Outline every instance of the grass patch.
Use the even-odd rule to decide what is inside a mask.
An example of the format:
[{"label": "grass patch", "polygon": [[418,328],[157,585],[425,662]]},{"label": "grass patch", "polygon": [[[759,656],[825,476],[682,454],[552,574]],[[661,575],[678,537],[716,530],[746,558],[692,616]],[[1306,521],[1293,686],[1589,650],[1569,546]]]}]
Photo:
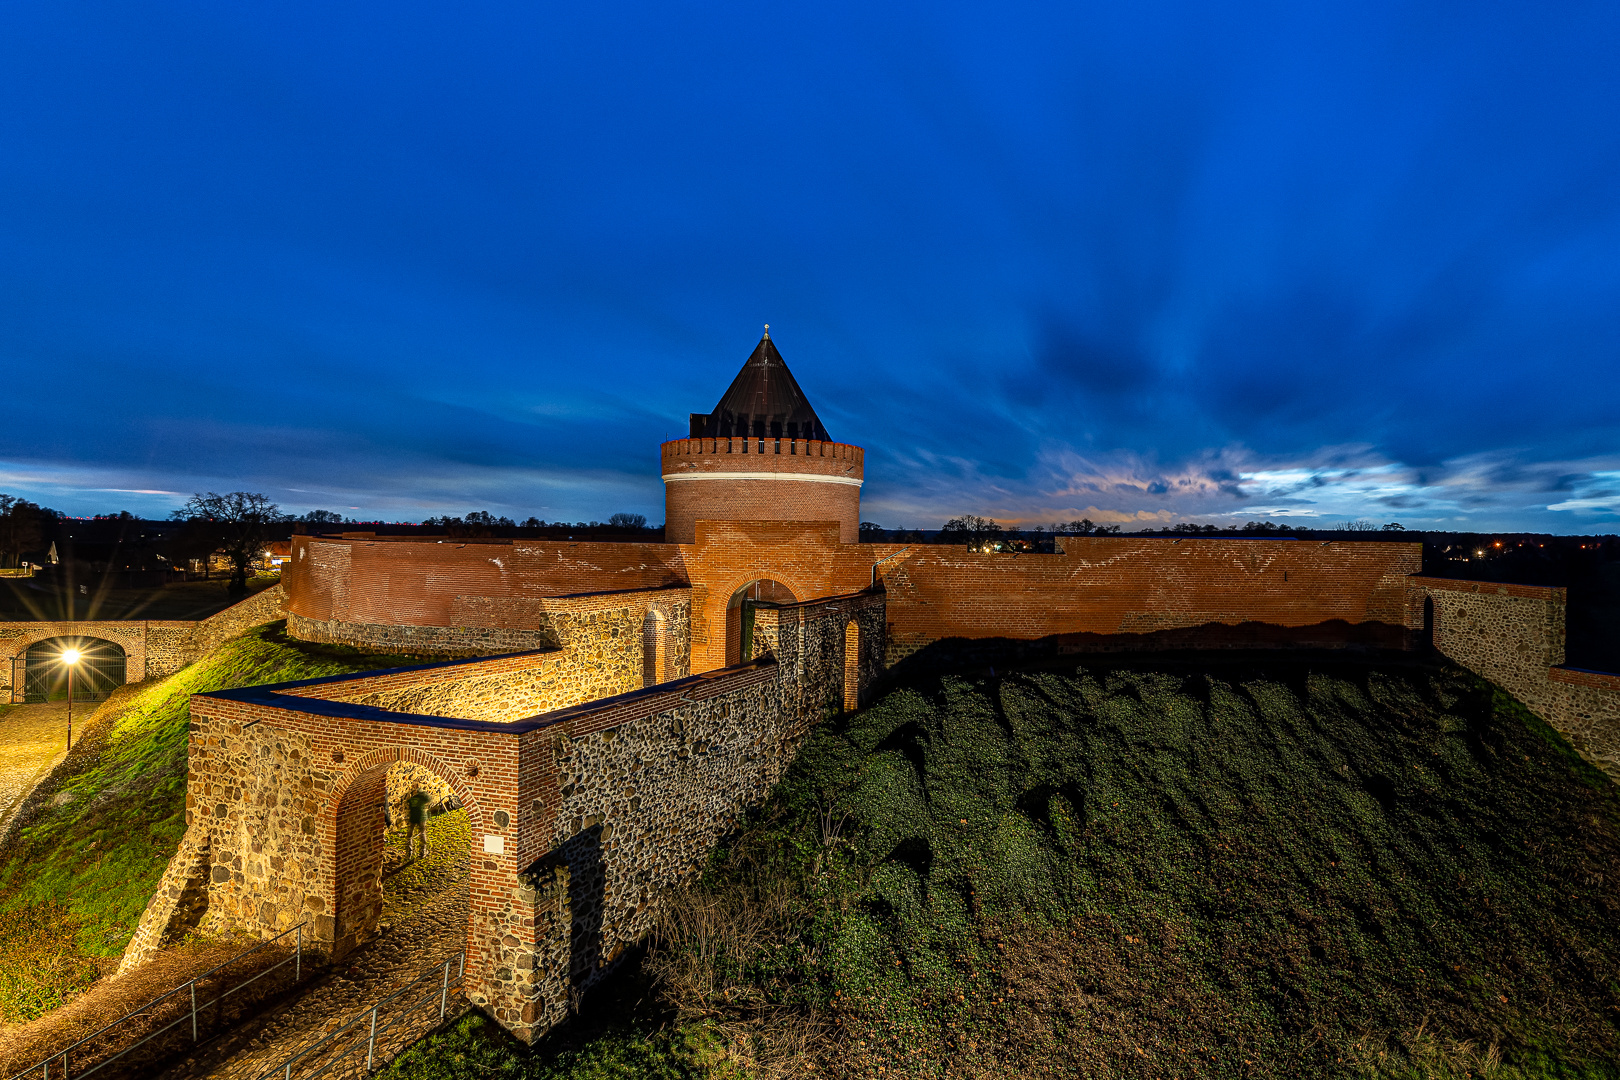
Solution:
[{"label": "grass patch", "polygon": [[117,957],[125,947],[185,829],[185,794],[190,694],[400,665],[410,658],[369,654],[348,647],[301,642],[287,637],[278,622],[232,640],[168,678],[123,697],[88,730],[55,777],[47,802],[20,809],[32,817],[0,858],[0,924],[33,926],[33,933],[0,935],[0,1017],[12,1023],[34,1018],[89,984],[100,970],[93,961]]},{"label": "grass patch", "polygon": [[[1328,658],[1212,659],[1192,663],[1137,661],[975,676],[915,677],[860,713],[819,727],[763,811],[715,853],[701,880],[669,903],[644,967],[676,1021],[661,1034],[605,1031],[585,1044],[604,1055],[650,1037],[672,1045],[702,1031],[712,1052],[692,1068],[850,1076],[1145,1076],[1620,1077],[1620,800],[1614,786],[1515,701],[1458,669]],[[549,1073],[472,1023],[402,1064],[401,1076],[450,1076],[447,1054],[478,1061],[483,1075],[594,1076],[585,1063]]]},{"label": "grass patch", "polygon": [[693,1023],[673,1027],[661,1025],[635,1013],[614,1012],[570,1036],[550,1040],[531,1051],[515,1042],[504,1030],[481,1013],[472,1012],[445,1031],[429,1037],[406,1051],[379,1075],[394,1080],[622,1080],[704,1080],[747,1076],[727,1058],[722,1038],[709,1024]]}]

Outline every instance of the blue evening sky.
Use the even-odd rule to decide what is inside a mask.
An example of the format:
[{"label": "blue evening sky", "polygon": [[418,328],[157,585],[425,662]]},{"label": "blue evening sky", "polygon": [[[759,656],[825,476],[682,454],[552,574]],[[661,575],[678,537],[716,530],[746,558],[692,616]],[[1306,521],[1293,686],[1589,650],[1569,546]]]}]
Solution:
[{"label": "blue evening sky", "polygon": [[0,8],[0,489],[77,514],[124,510],[160,517],[195,490],[264,490],[286,508],[398,520],[477,510],[583,521],[626,509],[663,520],[657,446],[715,403],[766,324],[834,438],[868,448],[863,517],[891,527],[929,527],[965,511],[1009,521],[1401,521],[1409,526],[1615,532],[1620,502],[1620,4],[1598,3],[669,4],[11,2]]}]

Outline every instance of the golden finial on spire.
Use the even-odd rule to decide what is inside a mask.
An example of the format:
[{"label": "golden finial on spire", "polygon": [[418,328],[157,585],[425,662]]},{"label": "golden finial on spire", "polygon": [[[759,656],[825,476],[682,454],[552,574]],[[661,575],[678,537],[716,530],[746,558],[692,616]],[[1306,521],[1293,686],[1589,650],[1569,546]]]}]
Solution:
[{"label": "golden finial on spire", "polygon": [[764,324],[764,337],[769,340],[769,324]]}]

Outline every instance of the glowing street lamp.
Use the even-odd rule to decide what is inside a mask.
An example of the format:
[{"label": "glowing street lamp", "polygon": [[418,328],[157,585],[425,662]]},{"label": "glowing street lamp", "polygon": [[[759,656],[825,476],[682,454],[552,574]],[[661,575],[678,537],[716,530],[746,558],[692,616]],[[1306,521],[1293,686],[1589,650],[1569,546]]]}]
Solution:
[{"label": "glowing street lamp", "polygon": [[71,750],[72,734],[73,673],[76,665],[81,658],[81,652],[76,649],[70,648],[63,651],[60,655],[62,661],[67,666],[68,676],[67,744],[67,748]]}]

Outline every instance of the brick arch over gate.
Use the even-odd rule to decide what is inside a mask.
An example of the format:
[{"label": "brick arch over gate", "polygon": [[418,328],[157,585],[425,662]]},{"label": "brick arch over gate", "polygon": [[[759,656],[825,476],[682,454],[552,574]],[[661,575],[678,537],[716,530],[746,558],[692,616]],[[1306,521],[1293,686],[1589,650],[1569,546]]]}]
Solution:
[{"label": "brick arch over gate", "polygon": [[520,693],[524,677],[549,671],[554,653],[543,651],[215,692],[192,698],[186,851],[206,852],[211,868],[204,928],[236,928],[265,936],[305,921],[316,946],[342,955],[375,933],[373,860],[381,855],[383,783],[388,765],[412,761],[445,780],[468,810],[472,836],[466,943],[468,996],[511,1027],[529,1023],[518,960],[535,954],[536,939],[548,929],[535,923],[533,891],[521,874],[553,845],[540,828],[542,775],[549,757],[545,718],[502,721],[395,711],[353,700],[388,692],[473,689],[476,701],[487,702],[480,680],[505,679],[511,693]]},{"label": "brick arch over gate", "polygon": [[[468,869],[472,869],[472,837],[483,835],[485,814],[480,802],[448,763],[414,745],[380,747],[363,753],[333,787],[322,812],[319,833],[323,840],[323,855],[319,872],[321,893],[332,902],[332,940],[333,956],[341,956],[375,936],[380,921],[382,897],[381,868],[386,820],[384,810],[387,770],[397,763],[419,764],[445,782],[468,813],[469,830]],[[474,954],[471,919],[466,929],[469,961]]]},{"label": "brick arch over gate", "polygon": [[772,564],[769,560],[762,560],[759,564],[719,579],[718,587],[712,587],[700,611],[694,611],[694,621],[702,620],[718,666],[739,662],[743,658],[731,654],[733,628],[731,624],[731,599],[741,590],[756,582],[771,581],[784,587],[797,599],[802,600],[814,595],[812,588],[797,575]]},{"label": "brick arch over gate", "polygon": [[56,621],[0,624],[0,703],[22,700],[21,662],[31,646],[57,638],[92,638],[110,642],[124,649],[126,664],[125,682],[141,682],[147,675],[148,624],[143,622]]}]

